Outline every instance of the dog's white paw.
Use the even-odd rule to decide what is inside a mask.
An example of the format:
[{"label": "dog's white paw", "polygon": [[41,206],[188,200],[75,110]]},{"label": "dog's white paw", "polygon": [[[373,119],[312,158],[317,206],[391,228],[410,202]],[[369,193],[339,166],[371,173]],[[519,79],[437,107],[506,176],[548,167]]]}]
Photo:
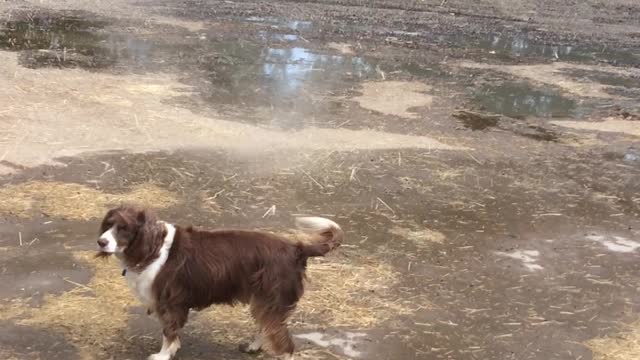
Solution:
[{"label": "dog's white paw", "polygon": [[148,357],[147,360],[170,360],[171,356],[169,354],[163,353],[155,353],[157,354],[153,354]]}]

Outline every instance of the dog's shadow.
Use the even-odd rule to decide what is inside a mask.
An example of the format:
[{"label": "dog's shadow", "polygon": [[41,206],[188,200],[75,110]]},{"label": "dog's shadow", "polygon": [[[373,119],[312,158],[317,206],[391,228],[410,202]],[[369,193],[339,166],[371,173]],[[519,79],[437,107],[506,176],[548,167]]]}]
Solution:
[{"label": "dog's shadow", "polygon": [[[146,314],[146,309],[139,307],[131,308],[127,330],[124,336],[127,340],[123,350],[120,354],[114,356],[115,359],[144,359],[151,354],[158,352],[161,346],[161,329],[157,321]],[[189,323],[182,332],[180,337],[182,346],[174,358],[177,360],[185,360],[216,359],[236,360],[267,359],[268,357],[264,354],[251,355],[243,353],[238,350],[238,344],[232,343],[218,343],[201,334],[197,334],[189,328]],[[219,330],[226,330],[224,329],[212,329],[212,331]]]}]

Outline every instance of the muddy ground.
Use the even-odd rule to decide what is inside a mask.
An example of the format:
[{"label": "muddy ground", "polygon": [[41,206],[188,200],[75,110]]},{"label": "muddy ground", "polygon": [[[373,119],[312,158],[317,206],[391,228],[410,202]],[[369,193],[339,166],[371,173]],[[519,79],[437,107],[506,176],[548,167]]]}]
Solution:
[{"label": "muddy ground", "polygon": [[[640,359],[640,219],[640,6],[634,1],[385,1],[330,0],[312,1],[63,1],[6,1],[0,3],[0,357],[10,359],[140,359],[160,347],[160,331],[125,287],[117,263],[93,260],[98,221],[108,207],[126,202],[153,207],[166,221],[208,227],[262,228],[287,234],[295,214],[328,215],[346,228],[345,247],[310,264],[308,290],[290,324],[302,359]],[[245,309],[220,307],[192,314],[177,359],[252,359],[235,350],[254,330]]]}]

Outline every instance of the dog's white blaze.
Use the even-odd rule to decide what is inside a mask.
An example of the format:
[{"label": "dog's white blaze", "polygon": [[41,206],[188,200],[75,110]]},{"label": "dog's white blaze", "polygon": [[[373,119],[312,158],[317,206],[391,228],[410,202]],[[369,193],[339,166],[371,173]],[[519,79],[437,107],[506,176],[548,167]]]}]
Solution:
[{"label": "dog's white blaze", "polygon": [[167,223],[163,223],[167,229],[167,233],[157,259],[156,259],[141,272],[137,273],[133,271],[127,271],[125,277],[129,285],[141,302],[147,306],[152,307],[154,302],[151,289],[154,281],[157,275],[167,260],[172,245],[174,240],[176,230],[174,226]]},{"label": "dog's white blaze", "polygon": [[319,217],[300,217],[295,219],[296,225],[299,229],[308,232],[320,232],[325,231],[332,228],[340,229],[339,225],[333,221],[325,218]]},{"label": "dog's white blaze", "polygon": [[173,342],[169,342],[167,338],[163,335],[163,342],[162,347],[159,353],[153,354],[148,357],[148,360],[168,360],[172,358],[180,347],[180,342],[177,337]]},{"label": "dog's white blaze", "polygon": [[107,240],[108,242],[106,246],[104,247],[99,247],[99,250],[106,253],[114,253],[118,251],[119,250],[117,244],[117,242],[115,236],[117,231],[116,226],[117,225],[114,225],[108,230],[103,233],[99,238],[101,240]]}]

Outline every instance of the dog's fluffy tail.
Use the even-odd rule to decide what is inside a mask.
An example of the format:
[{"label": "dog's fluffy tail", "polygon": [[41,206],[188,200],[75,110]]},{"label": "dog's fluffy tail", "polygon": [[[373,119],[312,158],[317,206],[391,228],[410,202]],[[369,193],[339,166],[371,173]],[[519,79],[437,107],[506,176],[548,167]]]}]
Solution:
[{"label": "dog's fluffy tail", "polygon": [[343,231],[338,224],[331,220],[320,217],[300,217],[295,219],[297,228],[307,233],[311,234],[311,242],[301,245],[302,251],[304,257],[312,257],[323,256],[332,250],[340,246],[344,237]]}]

